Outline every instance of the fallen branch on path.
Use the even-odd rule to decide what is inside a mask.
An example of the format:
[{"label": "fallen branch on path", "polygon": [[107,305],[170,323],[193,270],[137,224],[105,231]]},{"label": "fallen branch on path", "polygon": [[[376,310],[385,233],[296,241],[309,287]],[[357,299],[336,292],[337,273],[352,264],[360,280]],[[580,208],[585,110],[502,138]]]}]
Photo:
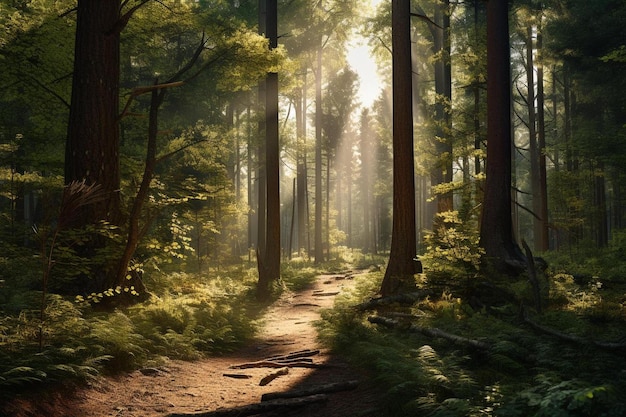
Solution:
[{"label": "fallen branch on path", "polygon": [[329,365],[313,363],[313,362],[303,360],[290,362],[278,362],[262,360],[258,361],[245,363],[229,366],[230,369],[240,369],[261,368],[265,367],[270,368],[281,368],[286,366],[293,368],[299,367],[306,368],[322,368],[329,367]]},{"label": "fallen branch on path", "polygon": [[292,352],[285,355],[280,355],[266,358],[265,360],[270,361],[281,361],[290,360],[298,358],[304,358],[318,355],[320,352],[320,350],[314,349],[316,350],[307,349],[299,351]]},{"label": "fallen branch on path", "polygon": [[316,297],[330,296],[334,296],[339,294],[339,291],[335,292],[324,292],[314,293],[313,296]]},{"label": "fallen branch on path", "polygon": [[244,406],[229,408],[224,408],[213,411],[196,413],[172,413],[167,415],[167,417],[240,417],[251,416],[275,411],[298,408],[312,404],[326,402],[329,398],[323,394],[319,394],[306,397],[287,399],[282,399],[271,401],[262,402]]},{"label": "fallen branch on path", "polygon": [[267,393],[262,395],[261,401],[267,401],[281,399],[305,397],[317,394],[324,394],[352,390],[357,388],[359,381],[355,380],[346,381],[319,385],[301,389],[282,392]]},{"label": "fallen branch on path", "polygon": [[272,373],[262,378],[259,383],[260,386],[264,386],[268,384],[275,379],[283,375],[287,375],[289,372],[289,368],[287,367],[283,367]]},{"label": "fallen branch on path", "polygon": [[245,374],[244,374],[224,373],[223,376],[226,377],[237,379],[249,379],[253,376]]},{"label": "fallen branch on path", "polygon": [[[428,328],[419,326],[412,324],[407,327],[403,330],[413,333],[420,333],[430,337],[441,338],[450,341],[454,344],[483,351],[487,351],[491,349],[490,345],[481,341],[452,334],[436,328]],[[368,317],[368,321],[374,324],[379,324],[389,328],[395,328],[401,326],[399,322],[395,320],[383,317],[376,316]]]},{"label": "fallen branch on path", "polygon": [[229,369],[243,369],[269,367],[270,368],[295,367],[316,368],[328,367],[325,365],[312,363],[314,362],[310,357],[320,354],[320,350],[305,349],[300,351],[293,352],[288,354],[269,357],[259,361],[249,362],[236,365],[231,365]]}]

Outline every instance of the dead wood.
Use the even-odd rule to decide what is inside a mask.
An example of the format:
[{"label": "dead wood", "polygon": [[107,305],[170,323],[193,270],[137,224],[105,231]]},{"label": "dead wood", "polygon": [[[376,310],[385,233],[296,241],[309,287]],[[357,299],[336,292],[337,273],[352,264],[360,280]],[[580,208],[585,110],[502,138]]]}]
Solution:
[{"label": "dead wood", "polygon": [[283,375],[287,375],[289,372],[289,368],[287,367],[283,367],[274,372],[271,373],[262,378],[259,383],[260,386],[264,386],[268,384],[275,379]]},{"label": "dead wood", "polygon": [[230,366],[230,369],[242,369],[267,367],[271,368],[294,367],[317,368],[325,367],[325,365],[315,364],[310,357],[320,354],[320,350],[305,349],[300,351],[292,352],[285,355],[280,355],[266,358],[259,361],[249,362]]},{"label": "dead wood", "polygon": [[525,311],[522,312],[523,321],[537,331],[550,335],[564,341],[577,344],[586,345],[590,345],[618,353],[622,355],[626,354],[626,343],[610,342],[591,340],[578,336],[562,332],[558,330],[547,327],[534,322],[527,315]]},{"label": "dead wood", "polygon": [[261,360],[262,361],[258,361],[245,363],[229,366],[230,369],[240,369],[261,368],[265,367],[270,368],[281,368],[287,366],[293,368],[299,367],[306,368],[321,368],[330,367],[327,365],[314,363],[307,361],[281,362],[278,362]]},{"label": "dead wood", "polygon": [[[442,338],[460,346],[468,347],[483,351],[487,351],[491,349],[490,345],[481,341],[452,334],[436,328],[428,328],[419,326],[412,324],[407,327],[403,328],[406,331],[413,333],[420,333],[430,337]],[[403,327],[398,321],[383,317],[375,316],[368,318],[368,321],[375,324],[379,324],[389,328]]]},{"label": "dead wood", "polygon": [[235,379],[249,379],[252,377],[251,375],[243,374],[225,373],[224,372],[223,376]]},{"label": "dead wood", "polygon": [[267,393],[262,395],[261,401],[267,401],[279,399],[305,397],[317,394],[325,394],[346,391],[356,389],[359,383],[357,380],[346,381],[319,385],[301,389],[282,392],[277,392]]},{"label": "dead wood", "polygon": [[300,358],[304,358],[318,355],[320,352],[320,350],[305,349],[300,351],[292,352],[285,355],[280,355],[266,358],[263,360],[270,361],[282,361],[295,359]]},{"label": "dead wood", "polygon": [[319,394],[306,397],[293,398],[289,399],[280,399],[272,401],[267,401],[244,406],[229,408],[224,408],[213,411],[196,413],[172,413],[167,415],[167,417],[242,417],[256,415],[281,410],[294,409],[317,403],[326,402],[329,398],[324,394]]},{"label": "dead wood", "polygon": [[433,290],[422,290],[420,291],[402,294],[386,297],[374,298],[366,302],[356,305],[355,308],[359,311],[365,311],[374,309],[381,306],[385,306],[397,303],[400,304],[410,305],[427,297],[435,295]]},{"label": "dead wood", "polygon": [[334,296],[339,294],[339,291],[335,292],[324,292],[314,293],[313,296],[317,297],[330,296]]}]

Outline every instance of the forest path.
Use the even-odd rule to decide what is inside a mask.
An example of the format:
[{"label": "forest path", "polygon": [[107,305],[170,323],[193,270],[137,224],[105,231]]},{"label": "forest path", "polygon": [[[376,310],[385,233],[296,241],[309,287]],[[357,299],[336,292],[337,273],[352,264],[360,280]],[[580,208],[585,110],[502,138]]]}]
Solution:
[{"label": "forest path", "polygon": [[[314,322],[320,318],[320,309],[333,307],[335,295],[354,286],[354,273],[346,273],[318,276],[311,286],[296,293],[286,292],[264,314],[262,327],[257,338],[246,347],[222,357],[213,357],[194,362],[172,361],[163,368],[137,371],[115,378],[105,378],[96,386],[78,392],[74,399],[63,401],[63,410],[56,408],[54,416],[99,417],[109,416],[124,417],[164,417],[170,414],[185,414],[204,413],[222,408],[238,407],[259,403],[263,394],[286,391],[352,380],[360,380],[357,389],[327,394],[327,401],[291,411],[283,410],[263,415],[312,417],[316,416],[337,417],[378,415],[375,411],[377,397],[374,386],[359,371],[352,368],[342,359],[331,354],[319,345]],[[313,352],[321,351],[309,357],[318,368],[289,367],[287,374],[278,377],[263,387],[260,383],[261,379],[276,372],[276,368],[258,367],[232,370],[231,365],[260,361],[274,356],[303,351]],[[236,379],[232,374],[243,376]]]}]

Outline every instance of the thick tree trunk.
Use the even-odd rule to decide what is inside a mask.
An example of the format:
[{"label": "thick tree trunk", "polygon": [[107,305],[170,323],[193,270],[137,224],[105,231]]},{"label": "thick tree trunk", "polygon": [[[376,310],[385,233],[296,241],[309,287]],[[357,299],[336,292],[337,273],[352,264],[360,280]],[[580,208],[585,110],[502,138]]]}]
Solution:
[{"label": "thick tree trunk", "polygon": [[511,103],[510,64],[508,16],[508,0],[487,0],[487,51],[488,55],[487,70],[487,97],[488,119],[486,178],[480,234],[480,243],[486,253],[486,259],[496,270],[508,271],[511,264],[524,267],[521,251],[514,240],[512,221],[511,187],[512,145],[510,107]]},{"label": "thick tree trunk", "polygon": [[74,67],[71,104],[65,154],[65,184],[85,180],[87,184],[98,184],[108,196],[103,202],[84,208],[74,225],[78,227],[104,220],[114,224],[119,224],[121,220],[120,208],[119,127],[120,29],[120,0],[79,0],[78,4]]},{"label": "thick tree trunk", "polygon": [[[280,265],[281,243],[280,223],[279,146],[278,95],[278,73],[268,73],[266,80],[266,106],[265,110],[266,120],[265,124],[266,130],[266,199],[267,203],[265,256],[263,262],[259,264],[259,279],[257,289],[257,298],[262,299],[268,299],[272,283],[280,278]],[[267,0],[267,36],[270,42],[270,49],[277,48],[277,0]]]},{"label": "thick tree trunk", "polygon": [[390,257],[380,291],[383,296],[405,291],[414,287],[414,259],[416,251],[415,197],[412,96],[412,74],[410,28],[410,0],[393,0],[392,4],[393,94],[393,219]]}]

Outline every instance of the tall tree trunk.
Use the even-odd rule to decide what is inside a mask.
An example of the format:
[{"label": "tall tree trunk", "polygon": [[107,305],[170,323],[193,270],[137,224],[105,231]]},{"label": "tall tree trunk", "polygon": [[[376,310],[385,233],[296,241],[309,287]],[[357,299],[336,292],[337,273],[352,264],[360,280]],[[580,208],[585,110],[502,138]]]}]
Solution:
[{"label": "tall tree trunk", "polygon": [[[257,262],[261,263],[265,261],[266,245],[266,180],[265,155],[266,153],[264,141],[260,140],[257,147],[257,212],[256,216],[257,220]],[[257,106],[258,122],[258,138],[264,138],[266,134],[266,119],[261,115],[265,115],[266,95],[266,80],[264,79],[259,81]],[[264,35],[266,31],[266,0],[259,0],[259,34]]]},{"label": "tall tree trunk", "polygon": [[79,0],[78,5],[71,103],[65,154],[65,184],[85,180],[87,184],[98,184],[108,196],[104,201],[84,208],[73,225],[77,227],[101,221],[107,221],[117,225],[121,222],[120,199],[119,191],[120,187],[119,144],[120,137],[118,120],[119,116],[120,42],[120,0]]},{"label": "tall tree trunk", "polygon": [[540,204],[536,212],[540,219],[541,226],[539,231],[539,235],[535,237],[535,248],[539,251],[547,251],[549,248],[549,229],[548,206],[547,176],[546,159],[546,141],[545,118],[545,105],[544,82],[542,28],[540,19],[537,35],[537,57],[536,61],[537,69],[537,122],[539,169],[539,193]]},{"label": "tall tree trunk", "polygon": [[321,263],[324,259],[322,240],[322,211],[323,207],[322,196],[322,107],[322,41],[320,38],[320,44],[317,51],[316,88],[315,138],[316,136],[315,147],[315,219],[314,242],[314,253],[315,263]]},{"label": "tall tree trunk", "polygon": [[297,201],[297,246],[298,254],[305,246],[306,224],[306,169],[306,68],[305,66],[304,85],[301,90],[301,97],[296,97],[296,104],[297,136],[298,140],[297,147],[297,185],[296,189]]},{"label": "tall tree trunk", "polygon": [[374,163],[374,156],[375,150],[372,142],[369,122],[370,118],[368,110],[364,109],[361,114],[360,137],[361,169],[361,191],[363,211],[363,240],[362,245],[363,253],[371,253],[373,246],[372,232],[370,229],[370,224],[374,224],[371,213],[372,197],[371,182],[372,174],[375,168]]},{"label": "tall tree trunk", "polygon": [[[450,138],[451,128],[451,118],[447,108],[451,103],[451,78],[450,45],[449,31],[450,29],[449,0],[444,0],[435,6],[435,21],[441,28],[433,28],[432,32],[434,39],[434,51],[439,56],[435,64],[435,91],[436,95],[435,116],[437,125],[436,132],[436,154],[439,159],[431,173],[431,185],[438,185],[452,182],[452,146]],[[445,192],[436,196],[438,213],[453,210],[453,192]]]},{"label": "tall tree trunk", "polygon": [[533,40],[534,26],[529,24],[527,28],[526,39],[526,60],[527,92],[526,103],[528,111],[529,154],[530,164],[530,183],[532,199],[533,225],[533,240],[535,250],[539,250],[542,228],[542,219],[540,218],[541,198],[540,190],[539,153],[537,137],[535,101],[534,53],[534,45]]},{"label": "tall tree trunk", "polygon": [[[480,86],[481,82],[479,73],[474,80],[473,90],[474,102],[473,116],[474,126],[474,149],[478,151],[482,149],[480,130]],[[476,46],[478,48],[479,29],[478,25],[479,19],[479,7],[480,1],[476,0],[474,2],[474,31]],[[481,163],[481,158],[479,152],[476,152],[474,160],[475,172],[476,176],[482,172]],[[479,194],[480,186],[477,186],[477,194]],[[480,196],[477,196],[477,200],[479,200]]]},{"label": "tall tree trunk", "polygon": [[484,248],[487,262],[497,270],[504,271],[508,270],[509,261],[522,261],[521,251],[515,242],[513,234],[511,192],[512,141],[510,107],[511,103],[510,52],[509,47],[508,0],[487,0],[487,52],[488,56],[487,69],[487,96],[488,120],[486,178],[480,236],[480,244]]},{"label": "tall tree trunk", "polygon": [[[257,298],[264,300],[269,298],[272,282],[278,280],[280,276],[281,237],[280,228],[280,184],[279,152],[278,91],[278,73],[268,73],[266,80],[266,101],[265,116],[266,137],[266,157],[265,161],[266,173],[266,199],[267,203],[266,224],[266,249],[263,262],[259,264],[259,279],[257,289]],[[277,0],[267,0],[266,7],[267,37],[270,42],[270,49],[277,48]]]},{"label": "tall tree trunk", "polygon": [[415,268],[413,259],[416,255],[415,194],[412,95],[412,71],[410,29],[411,4],[410,0],[392,0],[392,60],[393,64],[392,75],[393,101],[393,219],[390,257],[380,291],[384,297],[407,290],[415,286],[414,276]]},{"label": "tall tree trunk", "polygon": [[254,206],[252,174],[253,170],[252,155],[253,150],[252,141],[251,106],[249,102],[246,109],[247,129],[247,138],[246,142],[247,146],[246,160],[247,174],[246,178],[247,192],[247,202],[248,206],[247,213],[247,240],[248,256],[250,256],[250,250],[253,246],[253,234],[254,212],[252,208]]}]

